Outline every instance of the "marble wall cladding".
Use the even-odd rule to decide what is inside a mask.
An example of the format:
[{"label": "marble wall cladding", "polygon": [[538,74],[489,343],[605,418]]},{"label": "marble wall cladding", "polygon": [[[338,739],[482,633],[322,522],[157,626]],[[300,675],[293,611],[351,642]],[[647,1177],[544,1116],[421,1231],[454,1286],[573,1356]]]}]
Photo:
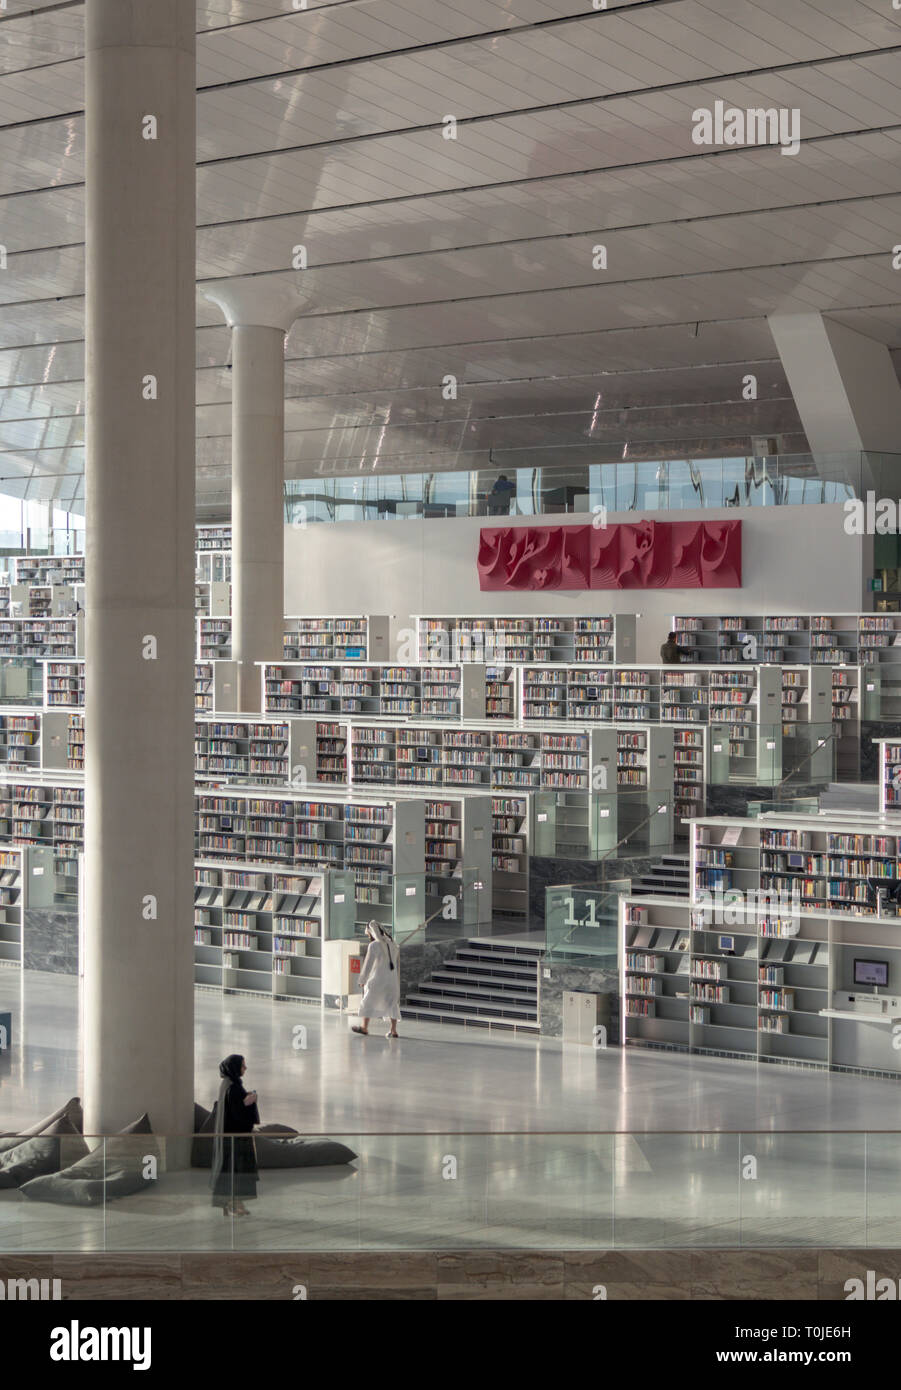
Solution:
[{"label": "marble wall cladding", "polygon": [[[864,1291],[879,1278],[899,1279],[901,1251],[886,1249],[753,1249],[526,1251],[470,1250],[420,1252],[304,1252],[299,1254],[242,1252],[115,1254],[52,1253],[0,1256],[0,1281],[59,1281],[61,1301],[155,1300],[278,1301],[310,1300],[395,1301],[521,1300],[526,1301],[686,1301],[842,1301],[848,1299],[850,1279],[859,1279]],[[28,1288],[19,1285],[15,1296],[29,1298]]]},{"label": "marble wall cladding", "polygon": [[901,736],[901,721],[875,721],[861,720],[860,782],[877,782],[880,776],[879,759],[879,751],[872,741],[874,739],[893,739]]},{"label": "marble wall cladding", "polygon": [[619,979],[617,970],[573,965],[557,962],[542,961],[539,968],[539,1027],[542,1034],[559,1037],[563,1034],[563,992],[575,991],[609,996],[609,1022],[602,1016],[600,1020],[608,1029],[608,1045],[617,1045],[619,1034]]},{"label": "marble wall cladding", "polygon": [[748,802],[771,802],[776,799],[780,805],[799,798],[816,798],[824,791],[825,783],[809,784],[793,780],[779,791],[772,786],[728,785],[710,785],[707,792],[707,816],[731,816],[748,817]]},{"label": "marble wall cladding", "polygon": [[76,975],[78,971],[78,915],[73,911],[54,907],[50,908],[26,908],[24,914],[24,935],[23,962],[24,969],[62,974]]},{"label": "marble wall cladding", "polygon": [[426,942],[414,942],[401,948],[400,971],[401,999],[402,1004],[410,993],[415,992],[423,982],[429,979],[434,971],[440,969],[457,948],[470,938],[479,935],[478,930],[474,929],[470,935]]},{"label": "marble wall cladding", "polygon": [[567,884],[598,884],[614,879],[628,878],[635,879],[648,872],[655,857],[646,855],[618,858],[612,857],[602,862],[576,860],[553,857],[532,857],[529,862],[529,919],[533,928],[543,926],[545,919],[545,893],[547,888]]}]

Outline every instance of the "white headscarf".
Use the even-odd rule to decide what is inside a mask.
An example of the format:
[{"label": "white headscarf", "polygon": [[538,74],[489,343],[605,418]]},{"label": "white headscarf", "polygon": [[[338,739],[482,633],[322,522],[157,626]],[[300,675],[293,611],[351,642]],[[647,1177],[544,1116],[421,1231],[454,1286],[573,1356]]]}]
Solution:
[{"label": "white headscarf", "polygon": [[395,970],[394,956],[391,949],[394,944],[392,937],[385,931],[381,924],[373,919],[369,921],[366,929],[369,934],[372,941],[376,942],[380,942],[384,944],[390,970]]}]

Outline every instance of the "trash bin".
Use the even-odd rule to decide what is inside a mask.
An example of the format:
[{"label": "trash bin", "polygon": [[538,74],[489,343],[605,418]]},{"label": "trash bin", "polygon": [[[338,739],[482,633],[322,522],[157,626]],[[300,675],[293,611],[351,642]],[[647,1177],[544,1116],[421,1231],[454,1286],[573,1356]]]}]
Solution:
[{"label": "trash bin", "polygon": [[589,1046],[596,1046],[598,1038],[602,1036],[596,1031],[600,1025],[606,1030],[606,1037],[609,1038],[610,1022],[610,995],[576,991],[563,991],[563,1042],[568,1043],[576,1043]]}]

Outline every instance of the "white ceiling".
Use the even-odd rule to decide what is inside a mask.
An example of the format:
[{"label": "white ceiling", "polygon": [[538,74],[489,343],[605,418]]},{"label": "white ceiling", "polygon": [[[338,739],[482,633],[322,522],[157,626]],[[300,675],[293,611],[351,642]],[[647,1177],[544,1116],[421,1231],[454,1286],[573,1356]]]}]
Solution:
[{"label": "white ceiling", "polygon": [[[199,502],[213,508],[227,497],[230,447],[229,333],[200,290],[214,281],[249,275],[292,289],[308,307],[286,342],[286,471],[288,476],[477,466],[501,449],[508,464],[608,458],[743,449],[750,434],[781,434],[790,449],[806,445],[765,318],[774,311],[820,310],[901,350],[901,277],[890,261],[901,227],[901,27],[889,3],[840,0],[636,0],[593,11],[586,0],[315,0],[296,13],[286,0],[198,0],[197,409]],[[43,477],[43,495],[83,467],[83,5],[68,0],[9,0],[0,15],[0,226],[9,261],[0,285],[0,478]],[[730,106],[799,108],[803,148],[789,159],[774,148],[706,149],[691,143],[692,111],[720,99]],[[742,401],[742,376],[751,369],[759,379],[759,401]],[[440,382],[450,372],[461,382],[456,401],[443,401]],[[456,141],[442,139],[440,122],[451,113],[459,121]],[[296,244],[307,247],[308,270],[289,269]],[[607,270],[593,270],[592,247],[607,246]]]}]

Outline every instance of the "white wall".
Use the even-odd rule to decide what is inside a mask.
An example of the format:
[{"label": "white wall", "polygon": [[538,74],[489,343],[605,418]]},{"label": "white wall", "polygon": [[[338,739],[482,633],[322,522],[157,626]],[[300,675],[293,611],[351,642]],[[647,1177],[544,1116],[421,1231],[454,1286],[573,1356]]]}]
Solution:
[{"label": "white wall", "polygon": [[[739,519],[743,522],[742,589],[481,593],[476,565],[480,528],[503,523],[487,518],[351,522],[309,525],[305,530],[285,527],[285,612],[292,615],[389,613],[394,631],[410,625],[411,614],[580,614],[619,612],[638,613],[638,660],[657,660],[671,613],[839,613],[872,607],[865,583],[872,573],[872,538],[845,535],[841,504],[744,509],[641,513],[642,518],[665,521]],[[588,524],[586,515],[514,519],[517,525]],[[636,513],[610,514],[608,522],[638,520]]]}]

